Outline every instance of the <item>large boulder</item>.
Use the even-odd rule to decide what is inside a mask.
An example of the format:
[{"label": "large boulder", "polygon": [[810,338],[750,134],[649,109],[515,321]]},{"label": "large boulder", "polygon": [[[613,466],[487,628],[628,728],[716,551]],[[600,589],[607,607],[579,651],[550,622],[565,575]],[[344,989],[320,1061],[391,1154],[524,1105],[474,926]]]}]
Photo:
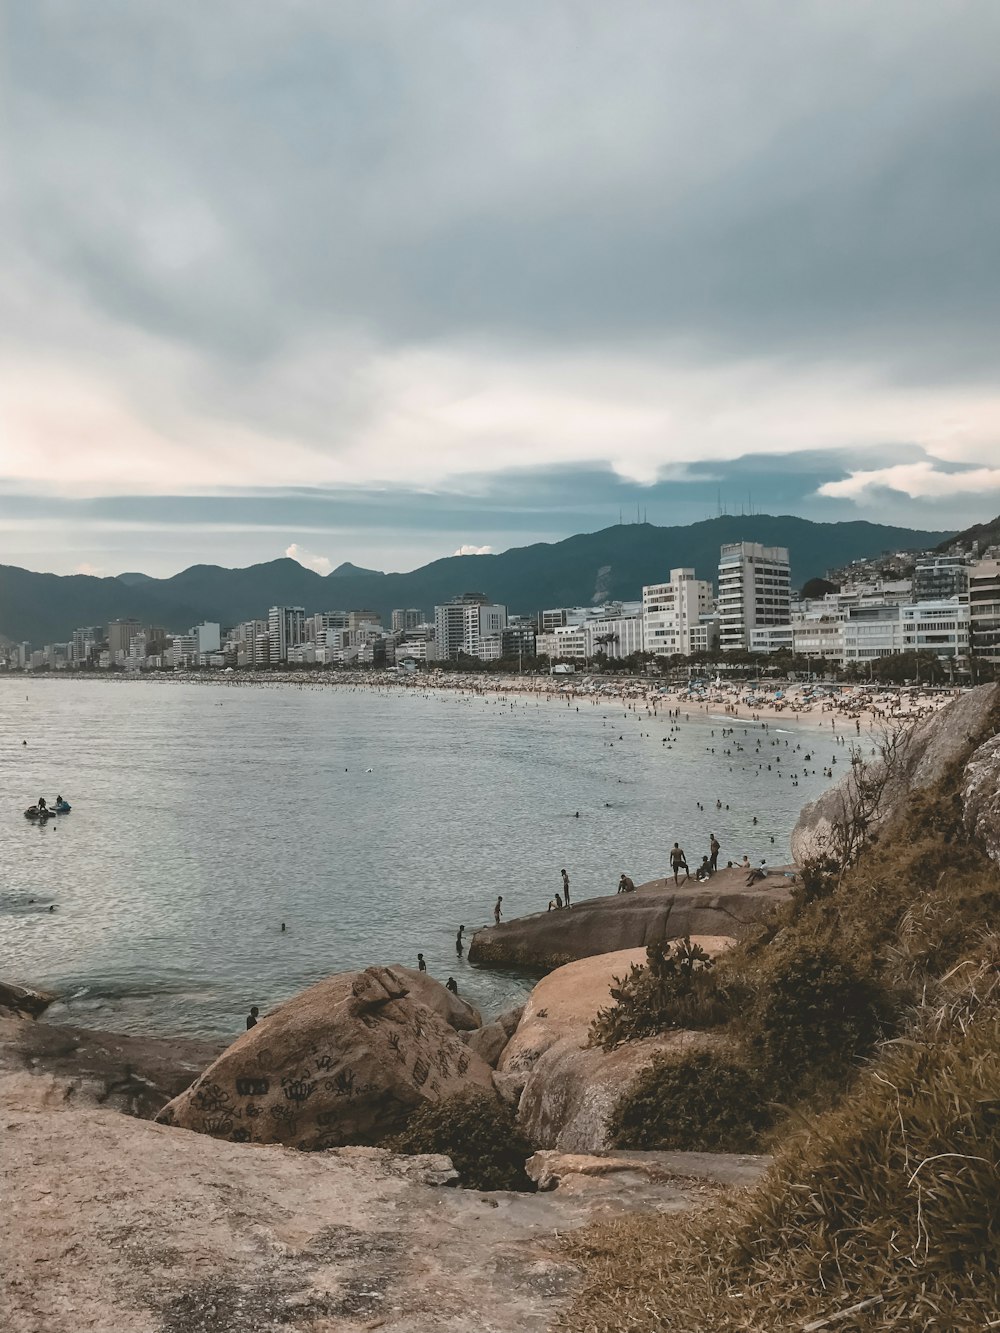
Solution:
[{"label": "large boulder", "polygon": [[41,1014],[58,998],[55,994],[15,984],[0,981],[0,1012],[36,1018]]},{"label": "large boulder", "polygon": [[159,1121],[238,1142],[280,1143],[306,1150],[375,1143],[402,1126],[413,1109],[471,1088],[492,1089],[490,1069],[462,1040],[441,1014],[453,1008],[438,993],[454,1000],[438,982],[407,969],[372,967],[360,973],[339,974],[316,985],[286,1003],[241,1036],[181,1095],[170,1102],[157,1117]]},{"label": "large boulder", "polygon": [[687,883],[676,889],[672,880],[652,880],[631,893],[581,901],[569,909],[535,914],[476,931],[468,956],[473,963],[543,969],[556,968],[573,961],[618,950],[639,948],[686,935],[729,936],[738,938],[789,898],[790,882],[778,871],[748,890],[744,871],[721,869],[708,884]]},{"label": "large boulder", "polygon": [[490,1066],[496,1068],[500,1057],[516,1030],[524,1009],[523,1005],[511,1009],[499,1015],[490,1023],[476,1030],[463,1032],[462,1037],[466,1044]]},{"label": "large boulder", "polygon": [[862,812],[869,832],[887,826],[897,817],[912,792],[935,785],[955,761],[964,757],[983,739],[992,726],[1000,703],[1000,685],[992,684],[971,689],[907,730],[898,732],[888,746],[888,759],[876,758],[864,765],[865,797],[858,797],[858,774],[853,768],[834,786],[803,808],[792,835],[791,848],[797,865],[825,855],[837,856],[843,839],[839,830]]},{"label": "large boulder", "polygon": [[[590,1025],[599,1010],[611,1002],[610,989],[615,979],[627,975],[632,964],[645,962],[646,949],[632,949],[591,957],[563,966],[544,978],[532,991],[518,1028],[501,1055],[496,1080],[501,1094],[510,1099],[519,1087],[518,1122],[523,1132],[535,1146],[570,1152],[596,1152],[608,1147],[605,1128],[608,1115],[628,1084],[661,1052],[711,1046],[719,1040],[704,1033],[674,1032],[624,1045],[611,1052],[587,1045]],[[694,940],[711,953],[721,952],[732,942],[726,937],[698,937]]]},{"label": "large boulder", "polygon": [[988,855],[995,861],[1000,861],[1000,734],[985,742],[974,753],[965,768],[962,795],[965,824],[971,835],[982,842]]}]

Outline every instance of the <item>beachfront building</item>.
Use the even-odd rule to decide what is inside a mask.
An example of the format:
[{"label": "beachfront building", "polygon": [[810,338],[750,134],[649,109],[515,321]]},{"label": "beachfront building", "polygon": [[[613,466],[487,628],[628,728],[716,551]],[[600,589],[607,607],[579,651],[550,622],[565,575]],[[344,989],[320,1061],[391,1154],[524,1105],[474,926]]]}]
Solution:
[{"label": "beachfront building", "polygon": [[793,653],[817,661],[821,660],[833,664],[838,664],[844,660],[844,627],[846,612],[841,612],[831,606],[829,610],[809,610],[792,617]]},{"label": "beachfront building", "polygon": [[793,626],[790,622],[786,624],[769,626],[760,626],[752,628],[749,635],[749,650],[754,653],[769,654],[783,651],[788,652],[793,651]]},{"label": "beachfront building", "polygon": [[401,609],[392,609],[391,616],[391,632],[408,631],[414,630],[424,622],[423,610],[415,608]]},{"label": "beachfront building", "polygon": [[945,600],[955,596],[963,597],[969,592],[970,559],[964,555],[933,555],[917,558],[912,581],[912,602],[917,602]]},{"label": "beachfront building", "polygon": [[968,652],[969,642],[970,609],[968,604],[955,596],[944,600],[920,602],[902,607],[904,652],[931,651],[941,657],[964,659]]},{"label": "beachfront building", "polygon": [[992,662],[1000,662],[1000,558],[984,558],[974,563],[969,574],[970,652],[976,656]]},{"label": "beachfront building", "polygon": [[717,610],[712,610],[699,616],[697,624],[691,627],[689,631],[691,655],[700,654],[714,655],[719,651],[720,624]]},{"label": "beachfront building", "polygon": [[271,663],[284,662],[288,660],[289,649],[298,647],[305,639],[305,612],[303,607],[274,606],[270,608],[268,615],[269,659]]},{"label": "beachfront building", "polygon": [[643,629],[642,603],[612,603],[601,609],[587,608],[587,618],[580,623],[559,624],[550,632],[538,633],[535,643],[537,653],[551,658],[566,658],[587,661],[601,654],[610,659],[620,660],[642,651],[644,642]]},{"label": "beachfront building", "polygon": [[435,640],[438,659],[443,660],[455,660],[461,654],[480,658],[484,641],[495,635],[499,636],[507,624],[507,611],[505,606],[493,603],[482,593],[464,593],[446,604],[435,607]]},{"label": "beachfront building", "polygon": [[670,571],[669,582],[643,586],[643,634],[645,651],[660,655],[680,654],[687,656],[698,650],[692,644],[692,635],[700,626],[701,618],[711,612],[713,600],[712,586],[709,581],[697,579],[693,568],[678,568]]},{"label": "beachfront building", "polygon": [[720,553],[717,606],[720,624],[720,647],[723,652],[750,648],[752,630],[790,624],[790,566],[788,548],[762,546],[758,543],[740,542],[722,546]]},{"label": "beachfront building", "polygon": [[843,625],[845,664],[863,665],[882,657],[913,652],[934,652],[937,656],[953,659],[964,658],[968,652],[970,615],[968,606],[955,597],[948,600],[877,606],[852,607]]}]

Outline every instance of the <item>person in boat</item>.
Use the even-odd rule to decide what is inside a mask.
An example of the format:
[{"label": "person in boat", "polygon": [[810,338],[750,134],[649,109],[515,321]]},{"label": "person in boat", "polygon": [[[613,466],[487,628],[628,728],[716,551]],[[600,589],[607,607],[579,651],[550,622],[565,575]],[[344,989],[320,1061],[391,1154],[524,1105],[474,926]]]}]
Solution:
[{"label": "person in boat", "polygon": [[36,808],[40,816],[45,815],[49,813],[45,798],[43,797],[39,797],[36,804]]}]

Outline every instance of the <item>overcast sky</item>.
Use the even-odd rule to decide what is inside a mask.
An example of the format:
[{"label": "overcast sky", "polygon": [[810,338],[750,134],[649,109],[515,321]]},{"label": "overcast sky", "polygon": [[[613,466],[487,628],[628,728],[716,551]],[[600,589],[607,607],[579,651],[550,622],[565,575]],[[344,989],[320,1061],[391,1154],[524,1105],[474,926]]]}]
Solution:
[{"label": "overcast sky", "polygon": [[201,559],[234,566],[290,553],[322,570],[343,561],[405,570],[445,553],[558,538],[645,512],[654,523],[692,522],[723,507],[956,528],[1000,513],[1000,3],[935,0],[742,0],[734,4],[663,0],[169,0],[3,0],[0,128],[0,561],[41,569],[168,574]]}]

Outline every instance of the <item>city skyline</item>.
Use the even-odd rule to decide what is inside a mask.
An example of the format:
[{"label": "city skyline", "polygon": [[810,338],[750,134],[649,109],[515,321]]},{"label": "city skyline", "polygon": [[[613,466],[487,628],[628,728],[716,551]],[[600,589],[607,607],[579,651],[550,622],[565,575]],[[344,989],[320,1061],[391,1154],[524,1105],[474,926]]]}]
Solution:
[{"label": "city skyline", "polygon": [[458,550],[496,550],[603,526],[638,509],[660,524],[761,507],[826,521],[863,517],[920,527],[961,529],[1000,510],[997,260],[1000,9],[978,0],[955,12],[918,0],[727,8],[556,0],[550,5],[297,3],[137,6],[118,0],[93,8],[14,0],[6,24],[5,191],[0,207],[0,562],[56,572],[169,574],[193,562],[246,565],[286,554],[322,571],[343,561],[403,570]]}]

